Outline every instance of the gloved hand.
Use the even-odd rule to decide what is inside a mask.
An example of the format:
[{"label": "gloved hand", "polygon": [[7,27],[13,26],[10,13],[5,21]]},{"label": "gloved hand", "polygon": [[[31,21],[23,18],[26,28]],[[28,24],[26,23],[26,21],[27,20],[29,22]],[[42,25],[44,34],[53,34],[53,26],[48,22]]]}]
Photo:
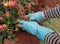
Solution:
[{"label": "gloved hand", "polygon": [[23,30],[25,30],[30,33],[36,36],[40,39],[44,41],[45,38],[48,33],[53,33],[55,31],[52,30],[39,25],[39,24],[33,21],[27,21],[19,20],[19,23],[23,24],[22,25]]},{"label": "gloved hand", "polygon": [[37,12],[33,14],[29,14],[27,15],[29,18],[29,20],[34,20],[40,22],[44,21],[44,19],[42,15],[42,12],[38,11],[40,12]]}]

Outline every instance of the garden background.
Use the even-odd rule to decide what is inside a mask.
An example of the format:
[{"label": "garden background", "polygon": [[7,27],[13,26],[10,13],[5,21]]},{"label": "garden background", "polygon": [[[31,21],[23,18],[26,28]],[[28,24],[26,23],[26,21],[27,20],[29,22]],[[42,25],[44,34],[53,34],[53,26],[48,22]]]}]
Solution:
[{"label": "garden background", "polygon": [[[53,8],[59,5],[60,5],[60,0],[0,0],[0,44],[45,44],[35,36],[34,36],[27,32],[22,30],[22,29],[16,26],[16,24],[19,24],[17,23],[19,19],[27,20],[28,22],[28,18],[25,17],[25,15],[28,15],[30,13],[34,13],[39,11],[43,11],[48,9]],[[53,29],[60,35],[60,18],[53,18],[55,19],[51,19],[47,21],[41,22],[38,24],[45,26],[45,27]]]}]

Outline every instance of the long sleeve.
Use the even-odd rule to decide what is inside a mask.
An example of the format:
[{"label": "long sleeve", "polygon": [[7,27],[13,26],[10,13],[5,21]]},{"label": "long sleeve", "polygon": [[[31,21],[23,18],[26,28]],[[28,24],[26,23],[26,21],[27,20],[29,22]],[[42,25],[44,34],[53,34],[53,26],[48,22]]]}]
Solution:
[{"label": "long sleeve", "polygon": [[[51,29],[50,29],[42,26],[38,27],[38,30],[37,28],[35,32],[37,32],[35,34],[40,40],[45,41],[46,36],[51,33],[54,33],[55,31]],[[32,30],[31,30],[32,32],[34,31]]]},{"label": "long sleeve", "polygon": [[57,33],[51,33],[47,35],[45,40],[45,44],[60,44],[60,37],[55,34]]},{"label": "long sleeve", "polygon": [[24,30],[25,30],[33,35],[37,36],[40,40],[44,41],[47,34],[52,33],[56,32],[55,31],[51,29],[41,26],[36,22],[34,21],[21,21],[20,19],[19,23],[22,24],[23,24],[21,28]]},{"label": "long sleeve", "polygon": [[43,11],[44,15],[46,19],[57,18],[59,18],[60,16],[60,6],[57,6],[57,7],[50,9]]}]

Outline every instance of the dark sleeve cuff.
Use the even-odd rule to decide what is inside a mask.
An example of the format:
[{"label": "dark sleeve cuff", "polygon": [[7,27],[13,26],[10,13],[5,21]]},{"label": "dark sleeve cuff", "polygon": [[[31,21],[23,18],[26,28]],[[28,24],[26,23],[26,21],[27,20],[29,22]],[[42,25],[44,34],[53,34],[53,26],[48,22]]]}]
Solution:
[{"label": "dark sleeve cuff", "polygon": [[59,18],[60,16],[60,6],[57,6],[57,7],[50,9],[43,11],[44,15],[46,19],[57,18]]}]

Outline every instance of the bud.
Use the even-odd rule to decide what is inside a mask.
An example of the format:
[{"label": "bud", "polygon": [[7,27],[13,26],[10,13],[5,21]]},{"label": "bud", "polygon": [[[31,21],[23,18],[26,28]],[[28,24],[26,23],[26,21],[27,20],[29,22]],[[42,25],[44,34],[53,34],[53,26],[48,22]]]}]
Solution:
[{"label": "bud", "polygon": [[4,20],[3,19],[0,15],[0,21]]},{"label": "bud", "polygon": [[32,13],[34,13],[34,10],[32,10]]},{"label": "bud", "polygon": [[29,1],[27,5],[30,9],[31,7],[31,3]]},{"label": "bud", "polygon": [[2,25],[0,25],[0,30],[3,29]]},{"label": "bud", "polygon": [[10,17],[10,16],[9,12],[6,12],[6,17]]},{"label": "bud", "polygon": [[6,41],[5,44],[10,44],[10,41]]},{"label": "bud", "polygon": [[8,38],[11,38],[11,36],[8,36]]},{"label": "bud", "polygon": [[5,24],[2,25],[3,29],[6,29],[7,25]]}]

